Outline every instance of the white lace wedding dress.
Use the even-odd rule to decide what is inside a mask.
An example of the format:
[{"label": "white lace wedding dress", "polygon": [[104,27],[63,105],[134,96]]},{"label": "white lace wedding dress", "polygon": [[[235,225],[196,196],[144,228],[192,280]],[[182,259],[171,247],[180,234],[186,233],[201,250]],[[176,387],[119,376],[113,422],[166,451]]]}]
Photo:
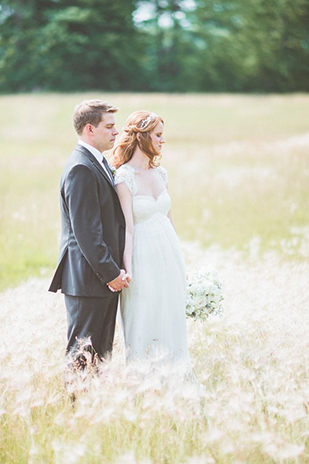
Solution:
[{"label": "white lace wedding dress", "polygon": [[171,206],[171,201],[167,189],[167,174],[165,168],[159,167],[153,169],[157,190],[162,190],[156,198],[146,194],[145,183],[141,182],[139,172],[129,165],[125,164],[116,171],[115,184],[125,182],[132,195],[134,226],[132,278],[129,288],[122,291],[121,298],[121,313],[127,356],[127,361],[146,360],[158,358],[161,364],[168,363],[186,365],[191,372],[191,366],[187,344],[187,335],[185,309],[185,268],[184,261],[177,236],[170,220],[167,215]]}]

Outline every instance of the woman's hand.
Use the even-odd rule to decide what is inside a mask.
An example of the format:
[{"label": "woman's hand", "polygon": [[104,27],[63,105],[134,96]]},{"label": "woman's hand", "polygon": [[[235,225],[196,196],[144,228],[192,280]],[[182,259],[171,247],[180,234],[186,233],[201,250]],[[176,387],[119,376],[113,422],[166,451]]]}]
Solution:
[{"label": "woman's hand", "polygon": [[117,292],[122,290],[122,289],[130,287],[129,286],[129,281],[127,278],[128,275],[124,269],[121,269],[119,276],[112,281],[107,283],[108,288],[113,292]]}]

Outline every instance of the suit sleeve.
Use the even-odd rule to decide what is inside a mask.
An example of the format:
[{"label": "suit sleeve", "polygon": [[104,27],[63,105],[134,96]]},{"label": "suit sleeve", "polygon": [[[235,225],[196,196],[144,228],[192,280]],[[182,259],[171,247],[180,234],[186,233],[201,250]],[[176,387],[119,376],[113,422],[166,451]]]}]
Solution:
[{"label": "suit sleeve", "polygon": [[65,201],[68,207],[70,219],[73,230],[76,240],[81,252],[88,262],[99,279],[104,284],[113,280],[119,275],[120,269],[113,259],[106,244],[103,239],[104,235],[103,231],[103,227],[100,215],[100,203],[97,188],[97,181],[95,175],[87,166],[81,165],[76,165],[71,170],[68,175],[64,185],[64,189]]}]

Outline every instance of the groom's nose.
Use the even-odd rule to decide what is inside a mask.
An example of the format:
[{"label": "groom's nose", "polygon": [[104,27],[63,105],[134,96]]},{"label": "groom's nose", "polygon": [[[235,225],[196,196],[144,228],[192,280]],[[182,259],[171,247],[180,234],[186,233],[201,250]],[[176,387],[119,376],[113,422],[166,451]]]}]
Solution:
[{"label": "groom's nose", "polygon": [[117,127],[114,127],[113,134],[115,136],[119,134],[119,133],[116,128]]}]

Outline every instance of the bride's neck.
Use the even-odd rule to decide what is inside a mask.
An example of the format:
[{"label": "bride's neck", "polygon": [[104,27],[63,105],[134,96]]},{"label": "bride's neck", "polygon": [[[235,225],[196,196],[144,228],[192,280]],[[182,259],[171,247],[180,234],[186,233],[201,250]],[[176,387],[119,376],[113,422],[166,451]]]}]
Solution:
[{"label": "bride's neck", "polygon": [[129,163],[133,168],[141,170],[145,170],[149,169],[149,158],[143,153],[139,147],[138,146],[135,150],[133,155]]}]

